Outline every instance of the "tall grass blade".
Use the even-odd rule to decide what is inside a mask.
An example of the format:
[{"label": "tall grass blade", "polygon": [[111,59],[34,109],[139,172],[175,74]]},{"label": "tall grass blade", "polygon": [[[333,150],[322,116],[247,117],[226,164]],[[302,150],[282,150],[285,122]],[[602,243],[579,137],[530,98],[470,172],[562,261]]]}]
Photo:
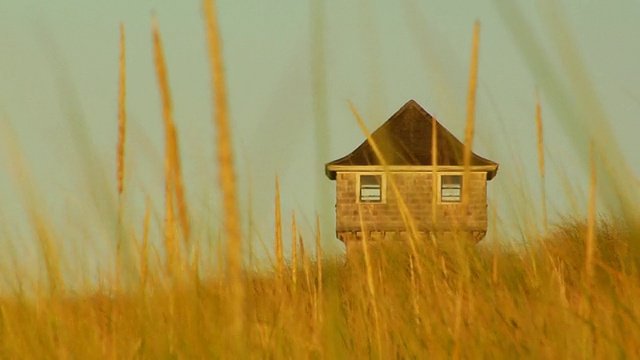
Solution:
[{"label": "tall grass blade", "polygon": [[232,332],[236,335],[235,339],[239,339],[242,332],[244,315],[243,305],[244,301],[244,290],[242,282],[242,241],[237,200],[236,180],[233,159],[232,139],[229,121],[226,89],[223,66],[221,42],[218,28],[216,8],[213,0],[203,0],[203,5],[209,54],[211,76],[211,80],[214,92],[213,101],[215,108],[214,124],[217,136],[216,140],[219,170],[219,181],[223,194],[224,226],[228,252],[227,265],[227,274],[231,292],[230,297],[233,317]]},{"label": "tall grass blade", "polygon": [[358,213],[362,232],[362,240],[361,242],[365,263],[367,286],[371,307],[373,312],[377,345],[378,353],[378,357],[382,359],[382,345],[380,331],[380,323],[376,293],[375,285],[373,275],[372,263],[369,252],[368,235],[362,215],[362,206],[359,205]]},{"label": "tall grass blade", "polygon": [[291,235],[291,239],[292,255],[291,253],[292,261],[292,282],[295,290],[297,282],[298,261],[297,238],[297,227],[296,220],[295,211],[292,211]]},{"label": "tall grass blade", "polygon": [[36,194],[31,182],[33,178],[25,162],[25,158],[16,141],[16,135],[9,124],[5,124],[5,128],[0,133],[2,140],[0,143],[6,147],[5,151],[9,154],[12,162],[11,173],[14,183],[18,185],[24,199],[26,209],[29,223],[35,231],[38,248],[44,262],[49,291],[49,295],[54,298],[65,293],[65,285],[60,264],[60,256],[54,240],[53,230],[42,216],[38,200],[41,197]]},{"label": "tall grass blade", "polygon": [[119,80],[118,103],[118,131],[117,154],[117,178],[118,194],[122,194],[124,187],[125,155],[126,125],[126,58],[125,35],[125,28],[123,22],[120,25],[120,45],[119,68]]},{"label": "tall grass blade", "polygon": [[185,189],[182,176],[182,168],[179,153],[179,149],[177,135],[175,125],[172,124],[172,131],[171,133],[173,138],[172,143],[174,145],[171,149],[172,163],[175,191],[177,206],[178,217],[184,240],[187,246],[190,243],[191,229],[189,218],[189,212],[186,198]]},{"label": "tall grass blade", "polygon": [[316,232],[315,237],[316,253],[317,275],[317,283],[318,293],[322,295],[323,285],[323,269],[322,265],[323,259],[321,235],[320,218],[319,213],[316,216]]},{"label": "tall grass blade", "polygon": [[[404,223],[408,227],[409,233],[407,239],[409,243],[412,255],[415,257],[415,265],[418,276],[421,277],[423,273],[422,270],[422,266],[419,260],[419,254],[416,243],[419,238],[419,236],[415,221],[412,216],[401,193],[398,188],[392,176],[389,176],[389,184],[396,198],[397,204]],[[348,103],[351,111],[359,125],[367,140],[382,165],[384,169],[385,173],[389,174],[388,165],[378,145],[373,139],[371,135],[353,104],[349,101]]]},{"label": "tall grass blade", "polygon": [[302,260],[303,270],[308,291],[311,291],[311,279],[310,277],[311,273],[311,269],[310,260],[308,255],[306,252],[303,239],[301,235],[299,235],[298,239],[299,243],[301,260]]},{"label": "tall grass blade", "polygon": [[177,275],[180,256],[177,234],[173,201],[175,186],[175,162],[177,150],[176,137],[172,112],[172,104],[165,63],[161,38],[158,25],[155,17],[152,18],[152,31],[154,55],[156,67],[156,72],[162,104],[162,108],[165,139],[165,231],[164,236],[167,266],[167,271],[170,277]]},{"label": "tall grass blade", "polygon": [[472,48],[470,67],[468,88],[465,136],[464,142],[465,146],[463,160],[464,167],[463,186],[463,201],[467,204],[469,203],[470,171],[473,141],[475,130],[475,106],[476,102],[479,50],[480,23],[477,20],[474,25]]},{"label": "tall grass blade", "polygon": [[51,37],[52,32],[44,32],[43,45],[49,50],[50,62],[54,67],[52,73],[60,106],[64,113],[64,117],[69,126],[69,138],[75,147],[74,152],[80,162],[79,169],[83,172],[84,188],[87,192],[91,201],[90,205],[96,208],[99,212],[98,216],[105,229],[110,232],[117,228],[117,220],[114,216],[117,212],[117,205],[112,194],[111,175],[107,173],[102,165],[102,158],[88,130],[88,122],[84,115],[78,93],[73,83],[69,67],[60,53],[55,38]]},{"label": "tall grass blade", "polygon": [[122,265],[122,248],[124,239],[123,218],[123,201],[125,158],[126,126],[126,60],[125,33],[124,23],[120,23],[120,45],[119,68],[118,114],[118,138],[116,154],[117,160],[117,186],[118,198],[117,231],[116,258],[116,287],[121,287]]},{"label": "tall grass blade", "polygon": [[492,266],[492,284],[496,285],[498,281],[498,254],[499,256],[498,239],[499,239],[497,231],[497,213],[496,206],[494,205],[490,207],[490,213],[492,221],[491,222],[491,231],[493,243]]},{"label": "tall grass blade", "polygon": [[[550,54],[535,36],[537,32],[523,11],[516,2],[495,0],[496,6],[515,40],[524,61],[530,69],[534,77],[540,82],[541,90],[546,94],[552,109],[557,114],[568,138],[576,149],[583,149],[590,139],[586,138],[581,134],[589,134],[599,147],[607,149],[607,153],[599,156],[607,156],[600,164],[608,169],[602,173],[600,189],[606,204],[624,218],[631,225],[637,225],[637,218],[629,215],[637,213],[637,205],[640,201],[637,190],[631,188],[629,169],[624,165],[625,157],[613,135],[606,113],[597,94],[591,78],[579,53],[577,44],[567,24],[562,7],[554,1],[541,1],[542,18],[546,23],[550,33],[555,35],[550,37],[560,61],[561,67],[556,69]],[[581,166],[587,174],[591,165],[586,151],[576,151]],[[633,240],[630,244],[640,253],[640,242]]]},{"label": "tall grass blade", "polygon": [[[327,220],[331,215],[329,210],[331,207],[329,194],[330,190],[330,183],[324,177],[324,163],[328,161],[331,135],[328,122],[328,99],[325,40],[326,24],[326,3],[322,0],[312,0],[310,6],[311,47],[310,52],[311,58],[312,101],[314,120],[314,133],[316,153],[316,182],[315,201],[316,211],[320,213],[325,220],[322,224],[329,224]],[[330,228],[323,228],[323,233],[330,233]]]},{"label": "tall grass blade", "polygon": [[438,156],[437,125],[437,121],[434,117],[432,120],[432,124],[431,153],[432,175],[432,186],[431,207],[432,227],[431,238],[433,243],[436,244],[436,237],[438,220],[437,213],[438,209],[437,204],[439,195],[438,192]]},{"label": "tall grass blade", "polygon": [[589,197],[588,214],[587,225],[585,257],[585,268],[589,281],[593,278],[594,266],[594,254],[596,247],[596,178],[596,161],[595,146],[592,141],[590,148],[590,174]]},{"label": "tall grass blade", "polygon": [[283,245],[282,236],[281,213],[280,194],[279,179],[276,175],[275,186],[276,190],[275,195],[275,241],[274,246],[276,261],[276,274],[278,279],[282,279],[284,268],[284,264]]},{"label": "tall grass blade", "polygon": [[149,271],[149,237],[150,207],[150,201],[147,197],[143,223],[142,242],[141,250],[140,255],[140,288],[144,291],[148,283]]},{"label": "tall grass blade", "polygon": [[548,227],[548,218],[546,200],[546,187],[545,170],[544,147],[543,133],[542,112],[539,94],[536,87],[536,120],[537,140],[538,160],[539,169],[541,180],[541,198],[543,221],[543,229],[546,231]]}]

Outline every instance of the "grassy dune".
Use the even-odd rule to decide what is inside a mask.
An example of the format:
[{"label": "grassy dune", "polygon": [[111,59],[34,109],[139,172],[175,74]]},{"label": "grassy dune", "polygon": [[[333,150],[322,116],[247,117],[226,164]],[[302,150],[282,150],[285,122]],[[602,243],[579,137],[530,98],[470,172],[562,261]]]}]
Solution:
[{"label": "grassy dune", "polygon": [[[199,243],[218,244],[215,236],[199,241],[190,220],[196,217],[186,199],[175,127],[159,26],[154,22],[152,30],[158,87],[162,96],[165,137],[165,205],[160,230],[150,231],[150,204],[137,237],[125,230],[126,190],[126,131],[124,26],[122,33],[117,159],[117,189],[108,190],[118,194],[118,229],[113,238],[115,276],[108,272],[100,275],[97,287],[64,283],[69,266],[61,263],[53,242],[60,241],[46,221],[46,217],[34,208],[32,226],[43,257],[43,278],[31,279],[20,274],[4,273],[7,278],[17,278],[15,291],[0,296],[0,357],[8,358],[384,358],[640,358],[640,306],[636,305],[640,294],[640,233],[629,207],[622,207],[624,212],[597,218],[595,153],[592,157],[587,218],[568,217],[554,226],[543,209],[543,231],[531,231],[517,247],[501,240],[475,246],[463,240],[450,242],[414,241],[410,251],[372,246],[364,241],[360,258],[346,264],[343,258],[322,256],[321,225],[318,217],[316,223],[315,249],[306,249],[293,219],[280,213],[280,187],[276,185],[274,205],[276,228],[273,238],[273,269],[245,267],[232,147],[220,42],[214,3],[203,1],[213,90],[214,120],[224,219],[216,259],[210,259]],[[475,27],[466,142],[471,145],[479,27]],[[537,119],[541,178],[545,176],[540,104]],[[202,260],[214,262],[225,258],[218,271],[198,267]],[[291,239],[284,239],[283,227],[291,225]],[[291,246],[293,257],[286,258],[284,248]],[[538,209],[541,203],[519,205]],[[149,243],[162,244],[163,249],[154,249]],[[148,240],[157,232],[161,241]],[[26,195],[33,190],[23,183]],[[131,255],[124,248],[137,249]]]},{"label": "grassy dune", "polygon": [[[155,358],[173,356],[182,358],[221,357],[333,358],[356,357],[420,357],[425,354],[437,357],[481,357],[584,358],[637,357],[640,332],[638,255],[631,252],[626,244],[639,234],[627,232],[623,224],[602,223],[597,237],[599,244],[593,277],[587,278],[585,270],[585,224],[576,222],[558,228],[538,246],[525,251],[510,251],[506,249],[480,249],[460,243],[445,247],[421,246],[421,257],[410,259],[402,254],[370,252],[369,272],[364,262],[345,265],[341,259],[323,259],[321,284],[317,264],[308,258],[303,259],[295,282],[292,278],[293,268],[286,267],[281,277],[255,272],[242,273],[239,285],[245,295],[242,305],[241,332],[230,326],[234,321],[230,306],[236,299],[227,280],[185,277],[169,286],[152,285],[119,292],[106,288],[90,296],[40,295],[35,298],[4,298],[0,304],[0,353],[10,358],[74,357]],[[417,270],[418,261],[422,271],[421,276]]]}]

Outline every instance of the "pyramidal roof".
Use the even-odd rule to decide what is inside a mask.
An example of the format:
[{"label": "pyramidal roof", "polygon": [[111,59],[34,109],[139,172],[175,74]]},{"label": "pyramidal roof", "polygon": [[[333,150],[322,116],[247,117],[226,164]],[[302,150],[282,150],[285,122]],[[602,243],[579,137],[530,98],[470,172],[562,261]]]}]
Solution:
[{"label": "pyramidal roof", "polygon": [[[428,166],[432,165],[432,130],[433,122],[436,122],[437,145],[437,166],[463,166],[464,144],[437,121],[414,100],[410,100],[405,104],[371,135],[373,141],[379,148],[385,161],[389,165],[407,165]],[[350,154],[326,164],[325,169],[326,175],[333,181],[336,177],[336,171],[331,169],[334,166],[353,166],[382,165],[367,139]],[[496,175],[498,164],[472,152],[471,166],[493,166],[494,169],[487,171],[487,179],[490,180]]]}]

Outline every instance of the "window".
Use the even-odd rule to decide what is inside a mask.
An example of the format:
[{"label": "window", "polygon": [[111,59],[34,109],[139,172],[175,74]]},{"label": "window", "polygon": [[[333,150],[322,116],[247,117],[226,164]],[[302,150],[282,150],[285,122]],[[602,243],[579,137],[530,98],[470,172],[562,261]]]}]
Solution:
[{"label": "window", "polygon": [[383,198],[383,188],[382,175],[360,175],[359,180],[359,201],[362,202],[373,203],[377,202],[378,203],[382,202]]},{"label": "window", "polygon": [[443,174],[440,178],[440,198],[441,202],[446,203],[457,203],[461,202],[462,198],[462,175],[447,175]]}]

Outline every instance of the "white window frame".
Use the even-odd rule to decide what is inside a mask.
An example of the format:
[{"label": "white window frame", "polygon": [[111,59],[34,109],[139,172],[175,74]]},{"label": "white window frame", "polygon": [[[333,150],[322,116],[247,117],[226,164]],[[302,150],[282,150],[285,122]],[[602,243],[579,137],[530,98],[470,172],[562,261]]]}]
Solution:
[{"label": "white window frame", "polygon": [[[364,172],[356,174],[356,203],[367,204],[382,204],[386,203],[386,190],[387,186],[386,185],[386,174],[382,172]],[[361,201],[361,176],[380,176],[380,201]]]},{"label": "white window frame", "polygon": [[[460,204],[464,202],[464,187],[465,185],[464,180],[464,176],[462,172],[444,172],[438,173],[437,180],[437,196],[438,204],[452,204],[450,205]],[[460,182],[460,196],[458,201],[443,201],[442,196],[442,184],[443,186],[442,177],[445,176],[459,176],[461,181]]]}]

